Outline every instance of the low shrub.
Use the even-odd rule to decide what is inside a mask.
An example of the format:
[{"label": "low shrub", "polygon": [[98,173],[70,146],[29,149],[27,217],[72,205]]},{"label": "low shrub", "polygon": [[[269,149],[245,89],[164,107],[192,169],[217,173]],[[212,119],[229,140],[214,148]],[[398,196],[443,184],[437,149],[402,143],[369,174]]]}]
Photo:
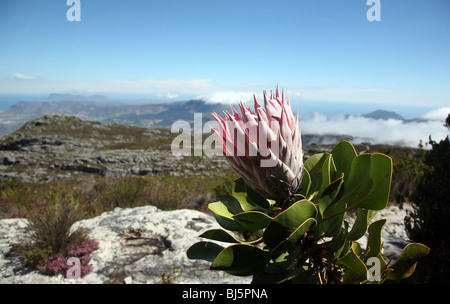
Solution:
[{"label": "low shrub", "polygon": [[84,276],[89,273],[92,269],[89,265],[90,253],[98,248],[98,242],[89,239],[86,235],[86,232],[80,229],[72,230],[72,225],[83,217],[79,203],[75,196],[57,191],[49,191],[45,200],[37,204],[33,210],[29,212],[28,216],[30,233],[28,242],[21,246],[19,250],[22,254],[26,265],[36,268],[45,274],[52,275],[65,274],[72,266],[67,260],[72,257],[77,258],[80,263],[80,276]]},{"label": "low shrub", "polygon": [[[450,214],[450,141],[448,136],[438,143],[430,139],[430,143],[433,149],[427,152],[424,162],[426,167],[423,174],[419,180],[411,199],[414,204],[414,211],[409,214],[405,219],[405,226],[408,234],[411,240],[425,244],[431,249],[429,256],[425,258],[413,277],[413,281],[417,283],[450,283],[450,269],[448,266],[450,262],[450,224],[449,220]],[[446,127],[450,129],[450,113],[447,118]]]},{"label": "low shrub", "polygon": [[6,179],[0,180],[0,218],[23,217],[26,211],[29,206],[32,191],[30,186],[26,183],[17,179],[14,178],[10,179]]},{"label": "low shrub", "polygon": [[88,274],[93,270],[93,266],[89,265],[90,259],[90,255],[94,250],[98,249],[99,245],[96,241],[87,238],[79,243],[73,244],[69,247],[65,253],[60,253],[48,255],[43,260],[36,264],[36,268],[45,274],[52,275],[60,275],[69,276],[68,271],[72,271],[71,270],[73,266],[68,259],[72,258],[77,258],[79,262],[79,274],[81,278]]},{"label": "low shrub", "polygon": [[32,243],[38,248],[46,248],[51,247],[53,251],[59,251],[66,248],[71,244],[78,241],[84,236],[82,230],[71,231],[71,228],[74,223],[83,218],[83,214],[78,207],[75,197],[69,194],[63,194],[56,192],[50,192],[46,201],[37,203],[34,209],[28,215],[28,219],[30,223],[30,238]]}]

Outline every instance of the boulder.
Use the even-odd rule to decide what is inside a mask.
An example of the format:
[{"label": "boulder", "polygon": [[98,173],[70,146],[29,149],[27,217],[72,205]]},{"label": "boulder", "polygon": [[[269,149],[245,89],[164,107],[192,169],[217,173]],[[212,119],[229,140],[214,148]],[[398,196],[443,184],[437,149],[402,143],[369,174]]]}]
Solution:
[{"label": "boulder", "polygon": [[80,221],[74,224],[73,229],[86,229],[90,238],[99,242],[99,248],[91,254],[91,264],[94,270],[85,277],[77,279],[60,276],[54,277],[42,275],[38,271],[25,268],[20,262],[18,257],[10,252],[12,245],[22,242],[26,239],[28,222],[24,219],[8,219],[0,221],[0,283],[141,283],[247,283],[251,282],[251,277],[235,277],[222,272],[208,270],[210,263],[205,261],[187,259],[186,252],[191,245],[200,240],[197,236],[207,229],[219,228],[214,218],[201,212],[193,210],[186,210],[163,211],[151,206],[123,209],[117,208],[113,211],[104,213],[97,217]]}]

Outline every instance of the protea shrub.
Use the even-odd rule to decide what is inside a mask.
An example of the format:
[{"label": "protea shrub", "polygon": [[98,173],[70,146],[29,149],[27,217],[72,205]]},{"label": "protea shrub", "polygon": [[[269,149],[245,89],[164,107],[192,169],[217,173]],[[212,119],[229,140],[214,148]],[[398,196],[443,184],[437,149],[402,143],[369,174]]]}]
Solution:
[{"label": "protea shrub", "polygon": [[[298,114],[294,117],[289,101],[277,90],[269,98],[264,91],[264,109],[254,98],[254,111],[250,110],[243,102],[239,104],[239,113],[231,106],[231,113],[225,111],[225,118],[212,114],[218,123],[216,133],[222,145],[224,155],[241,177],[234,181],[231,195],[220,195],[217,202],[210,203],[208,207],[213,213],[218,223],[224,229],[211,229],[200,234],[201,238],[233,244],[227,247],[208,241],[197,242],[188,249],[187,256],[192,259],[201,259],[211,262],[210,270],[220,270],[236,276],[253,276],[252,283],[381,283],[388,279],[395,280],[409,277],[414,271],[418,261],[429,253],[430,248],[418,243],[408,244],[394,263],[387,263],[382,254],[383,244],[381,236],[386,219],[371,221],[376,212],[385,208],[388,202],[392,176],[392,159],[386,155],[378,153],[357,154],[352,144],[347,141],[340,142],[328,153],[321,153],[311,156],[303,163]],[[347,212],[354,209],[356,216],[352,226],[346,219]],[[357,241],[367,233],[368,237],[365,248]]]},{"label": "protea shrub", "polygon": [[284,92],[280,95],[277,87],[275,94],[271,93],[269,98],[264,90],[264,108],[260,105],[254,95],[254,111],[241,102],[239,106],[240,114],[231,106],[231,113],[225,111],[225,118],[220,117],[216,112],[212,114],[218,123],[218,129],[214,131],[222,145],[224,154],[236,172],[240,174],[248,186],[259,192],[267,198],[281,201],[295,194],[300,186],[303,170],[303,158],[301,136],[298,124],[298,113],[294,117],[289,100],[285,98]]}]

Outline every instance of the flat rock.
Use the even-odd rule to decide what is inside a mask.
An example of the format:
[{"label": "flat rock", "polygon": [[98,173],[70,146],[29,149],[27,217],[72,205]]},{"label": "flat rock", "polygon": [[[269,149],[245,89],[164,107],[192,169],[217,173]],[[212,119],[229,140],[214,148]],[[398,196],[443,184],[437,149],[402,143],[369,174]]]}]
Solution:
[{"label": "flat rock", "polygon": [[118,208],[94,218],[80,221],[74,224],[73,229],[82,228],[89,231],[89,238],[99,241],[99,248],[91,254],[91,264],[95,270],[81,279],[71,279],[60,276],[53,277],[42,275],[37,271],[24,268],[15,256],[9,253],[11,246],[21,242],[25,239],[28,223],[25,219],[8,219],[0,221],[0,283],[98,283],[110,282],[115,283],[190,283],[194,284],[207,283],[247,283],[251,282],[251,277],[235,277],[222,272],[208,270],[210,263],[205,261],[188,259],[186,255],[187,249],[196,242],[202,240],[197,236],[207,229],[219,228],[214,218],[199,211],[189,210],[162,211],[152,206],[123,209]]}]

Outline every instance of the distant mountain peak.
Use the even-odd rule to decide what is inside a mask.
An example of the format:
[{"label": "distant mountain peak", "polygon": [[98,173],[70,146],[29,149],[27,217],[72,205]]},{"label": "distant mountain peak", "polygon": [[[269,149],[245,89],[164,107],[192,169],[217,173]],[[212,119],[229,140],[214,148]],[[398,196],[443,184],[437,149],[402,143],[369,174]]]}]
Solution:
[{"label": "distant mountain peak", "polygon": [[386,120],[390,119],[401,120],[405,120],[402,116],[392,111],[382,110],[377,110],[370,113],[362,115],[363,117],[375,119],[379,119]]},{"label": "distant mountain peak", "polygon": [[58,93],[51,93],[46,99],[46,100],[51,102],[58,101],[89,101],[93,102],[106,101],[109,99],[106,96],[100,95],[84,96],[86,95],[77,95],[66,93],[62,94]]}]

